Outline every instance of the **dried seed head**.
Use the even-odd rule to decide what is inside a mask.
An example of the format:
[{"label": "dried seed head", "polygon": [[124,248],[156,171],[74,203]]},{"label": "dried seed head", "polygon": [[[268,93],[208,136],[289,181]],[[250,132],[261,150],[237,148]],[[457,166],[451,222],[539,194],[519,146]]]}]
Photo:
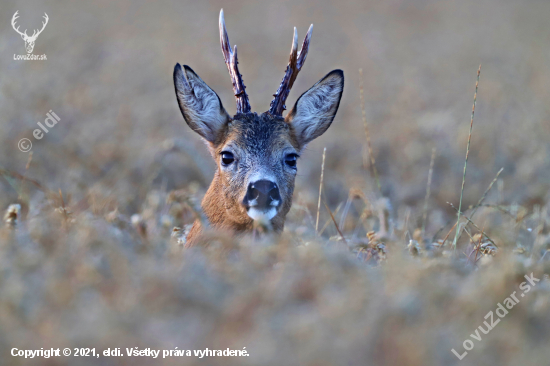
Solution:
[{"label": "dried seed head", "polygon": [[474,243],[478,243],[478,242],[483,239],[481,239],[482,237],[481,233],[475,233],[477,234],[473,235],[472,240]]},{"label": "dried seed head", "polygon": [[362,190],[356,188],[352,188],[349,193],[351,198],[354,199],[365,199],[365,196]]},{"label": "dried seed head", "polygon": [[494,244],[490,242],[486,242],[481,245],[481,252],[484,256],[485,255],[495,256],[498,249]]},{"label": "dried seed head", "polygon": [[139,214],[136,214],[132,215],[130,220],[133,227],[134,226],[138,232],[141,236],[146,237],[147,235],[147,226],[145,221],[141,215]]},{"label": "dried seed head", "polygon": [[414,230],[413,235],[413,239],[419,242],[423,242],[424,241],[422,235],[422,229],[418,228]]},{"label": "dried seed head", "polygon": [[10,204],[4,216],[4,221],[9,224],[15,226],[17,223],[20,217],[21,208],[20,204]]},{"label": "dried seed head", "polygon": [[408,245],[407,247],[410,253],[414,256],[421,256],[423,253],[418,241],[414,240],[410,240]]},{"label": "dried seed head", "polygon": [[440,239],[436,241],[437,242],[432,243],[432,247],[435,249],[439,249],[443,247],[445,243],[444,243],[443,239]]},{"label": "dried seed head", "polygon": [[193,225],[187,225],[183,228],[179,227],[174,227],[171,234],[171,238],[172,242],[176,244],[177,246],[184,247],[187,241],[187,237],[192,226]]},{"label": "dried seed head", "polygon": [[371,246],[371,247],[377,243],[378,241],[377,236],[375,231],[370,231],[366,234],[369,241],[369,246]]}]

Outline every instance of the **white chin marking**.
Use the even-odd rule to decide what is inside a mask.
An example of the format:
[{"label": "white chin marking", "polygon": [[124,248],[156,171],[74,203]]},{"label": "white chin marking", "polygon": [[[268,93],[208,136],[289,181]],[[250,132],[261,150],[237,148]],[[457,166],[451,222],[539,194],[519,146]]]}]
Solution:
[{"label": "white chin marking", "polygon": [[262,222],[266,222],[272,219],[277,213],[277,212],[276,208],[272,207],[265,211],[259,210],[254,207],[251,207],[247,212],[247,213],[251,219]]}]

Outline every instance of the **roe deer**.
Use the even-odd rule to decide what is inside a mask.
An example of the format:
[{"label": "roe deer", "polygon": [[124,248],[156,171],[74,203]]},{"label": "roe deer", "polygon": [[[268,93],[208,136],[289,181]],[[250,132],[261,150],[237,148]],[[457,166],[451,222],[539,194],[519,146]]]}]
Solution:
[{"label": "roe deer", "polygon": [[[217,167],[213,180],[202,202],[202,208],[208,222],[212,227],[237,233],[252,232],[255,220],[277,232],[283,231],[285,218],[291,207],[298,157],[307,144],[324,133],[330,126],[338,109],[344,86],[343,70],[333,70],[300,96],[291,111],[284,118],[281,113],[286,109],[285,101],[296,78],[306,59],[313,26],[309,28],[300,51],[298,51],[298,36],[295,28],[289,63],[282,81],[267,112],[260,114],[252,113],[241,75],[238,68],[237,47],[231,48],[227,34],[222,8],[219,19],[220,41],[223,54],[231,78],[237,106],[235,115],[231,118],[224,108],[218,95],[187,65],[176,64],[173,76],[178,104],[186,123],[206,141],[211,154],[216,161]],[[201,222],[196,220],[187,238],[186,248],[194,245],[202,230]]]}]

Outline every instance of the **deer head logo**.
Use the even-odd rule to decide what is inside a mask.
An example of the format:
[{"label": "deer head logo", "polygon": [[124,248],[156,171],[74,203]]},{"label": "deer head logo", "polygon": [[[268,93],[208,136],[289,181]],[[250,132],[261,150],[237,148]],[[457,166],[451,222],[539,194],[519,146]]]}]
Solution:
[{"label": "deer head logo", "polygon": [[43,23],[42,30],[34,30],[33,34],[30,36],[27,35],[27,29],[23,32],[19,31],[19,26],[16,27],[16,20],[19,16],[17,10],[12,19],[11,23],[13,28],[16,32],[20,34],[25,43],[25,47],[28,54],[32,53],[34,48],[35,42],[38,36],[43,31],[47,24],[49,19],[47,14],[45,13],[44,17],[45,21]]}]

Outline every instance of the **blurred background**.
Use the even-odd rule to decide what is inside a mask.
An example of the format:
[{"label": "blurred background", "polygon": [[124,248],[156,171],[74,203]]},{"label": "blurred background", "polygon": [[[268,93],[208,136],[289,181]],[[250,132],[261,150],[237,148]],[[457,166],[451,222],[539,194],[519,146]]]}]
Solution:
[{"label": "blurred background", "polygon": [[[363,68],[366,115],[384,195],[395,204],[417,205],[424,197],[432,147],[437,148],[432,189],[434,199],[445,212],[453,214],[445,202],[458,200],[477,68],[483,63],[464,201],[473,205],[502,166],[503,200],[529,203],[545,201],[550,182],[549,131],[550,55],[547,51],[550,31],[546,25],[550,7],[547,1],[394,1],[188,1],[168,2],[112,1],[87,3],[59,2],[4,2],[0,47],[2,127],[0,165],[20,172],[26,165],[28,154],[17,151],[17,140],[29,136],[51,108],[62,121],[33,147],[32,176],[56,190],[70,191],[74,198],[83,197],[90,186],[107,187],[134,211],[138,209],[140,197],[134,189],[153,174],[154,183],[172,189],[196,180],[203,187],[209,183],[215,168],[199,138],[187,127],[178,109],[173,90],[172,71],[176,62],[189,65],[219,94],[227,110],[234,114],[235,108],[230,79],[219,47],[218,12],[224,6],[230,41],[238,45],[240,67],[254,111],[266,111],[287,65],[294,25],[298,29],[300,43],[310,23],[315,25],[309,56],[286,104],[293,105],[298,96],[331,70],[339,67],[345,71],[346,83],[341,107],[331,130],[310,145],[299,166],[298,194],[319,176],[323,146],[327,148],[326,183],[332,205],[347,198],[347,189],[369,177],[359,96],[359,68]],[[47,62],[14,62],[12,54],[25,54],[24,43],[10,25],[10,18],[17,9],[20,15],[17,24],[29,29],[40,27],[44,11],[49,14],[49,24],[37,39],[34,54],[47,54]],[[166,139],[180,138],[189,150],[168,156],[161,164],[154,160]],[[0,202],[3,207],[14,199],[14,192],[2,181]]]},{"label": "blurred background", "polygon": [[[457,214],[447,203],[458,204],[477,70],[482,63],[463,207],[475,204],[499,171],[504,168],[486,201],[517,208],[511,213],[537,213],[532,222],[543,222],[539,235],[544,234],[550,177],[550,1],[477,0],[447,1],[440,0],[146,1],[5,1],[0,6],[0,170],[0,209],[19,202],[23,222],[14,241],[34,244],[40,254],[22,267],[5,252],[3,286],[6,296],[0,316],[6,330],[0,337],[0,346],[31,344],[46,347],[45,337],[56,334],[85,346],[120,339],[185,347],[207,346],[214,332],[219,345],[226,345],[230,335],[249,342],[232,344],[266,356],[243,364],[275,364],[281,349],[301,355],[284,361],[288,364],[344,364],[335,355],[347,355],[349,365],[368,359],[385,364],[452,364],[457,361],[448,351],[472,332],[489,309],[512,289],[510,280],[523,277],[516,264],[508,264],[482,283],[453,264],[445,264],[446,277],[429,286],[425,279],[436,275],[403,258],[379,272],[370,272],[342,254],[310,253],[286,263],[296,271],[284,274],[298,289],[299,301],[288,308],[262,307],[264,282],[258,283],[226,262],[211,264],[209,254],[186,258],[183,275],[178,264],[163,265],[172,228],[191,224],[196,216],[187,208],[175,214],[169,204],[187,194],[197,204],[213,177],[215,167],[202,140],[186,126],[174,96],[172,73],[175,63],[187,64],[217,92],[230,115],[235,111],[233,92],[219,44],[218,15],[223,7],[230,41],[238,45],[240,68],[254,112],[266,112],[287,66],[294,26],[301,42],[310,24],[315,24],[309,54],[286,104],[291,106],[300,95],[332,69],[343,69],[346,79],[342,102],[334,123],[324,135],[310,144],[299,162],[293,211],[289,216],[288,230],[297,234],[309,232],[316,212],[323,147],[327,147],[323,196],[345,233],[363,236],[368,230],[381,231],[382,223],[356,225],[367,214],[359,204],[342,206],[357,194],[377,207],[383,196],[384,212],[405,237],[422,226],[430,158],[436,148],[425,233],[428,238],[449,230]],[[285,330],[269,328],[264,322],[286,323],[301,319],[299,326],[312,327],[320,320],[306,311],[311,291],[307,280],[316,277],[318,261],[327,267],[324,299],[337,308],[343,299],[365,290],[365,295],[326,323],[318,338],[299,348],[302,332],[287,342]],[[526,312],[503,328],[531,324],[514,332],[514,341],[496,336],[475,360],[489,364],[507,364],[507,347],[533,346],[530,358],[509,358],[542,365],[549,359],[533,339],[548,336],[547,314]],[[487,231],[512,250],[518,243],[532,247],[534,238],[527,224],[519,229],[504,218],[486,215]],[[11,28],[10,19],[18,9],[20,29],[38,29],[46,12],[50,21],[37,39],[33,54],[47,54],[47,61],[15,61],[13,55],[26,54],[22,38]],[[45,212],[61,205],[81,225],[72,232]],[[377,188],[368,151],[360,99],[362,82],[366,117],[381,190]],[[31,133],[52,109],[61,120],[39,141]],[[227,303],[226,285],[250,300],[251,306],[238,301],[228,317],[220,306]],[[479,309],[461,315],[461,301],[473,306],[473,295],[496,289]],[[232,288],[214,274],[220,267],[238,277]],[[412,350],[390,356],[393,349],[410,345],[415,334],[424,334],[425,345],[416,340]],[[22,137],[33,142],[32,159],[16,147]],[[156,258],[142,257],[145,227]],[[118,214],[137,228],[113,232]],[[441,301],[449,307],[428,320],[426,312]],[[400,289],[404,268],[410,268],[411,289]],[[95,272],[90,291],[82,295],[82,279]],[[369,348],[360,346],[364,329],[376,329],[368,335]],[[69,290],[60,293],[65,276],[75,276]],[[329,342],[333,358],[315,353]],[[274,256],[284,262],[285,255],[261,253],[252,262]],[[338,233],[330,222],[322,240]],[[445,323],[455,315],[461,331]],[[369,317],[370,311],[390,311],[389,315]],[[91,333],[76,328],[75,321],[83,321]],[[175,294],[167,300],[158,291],[163,288]],[[327,211],[321,211],[321,225],[331,219]],[[60,269],[56,266],[73,261],[75,267]],[[369,297],[380,285],[378,301]],[[178,340],[167,344],[159,334]],[[355,328],[359,309],[362,329]],[[56,253],[48,262],[36,259]],[[549,309],[547,298],[537,309]],[[105,278],[101,272],[104,265],[110,268]]]}]

